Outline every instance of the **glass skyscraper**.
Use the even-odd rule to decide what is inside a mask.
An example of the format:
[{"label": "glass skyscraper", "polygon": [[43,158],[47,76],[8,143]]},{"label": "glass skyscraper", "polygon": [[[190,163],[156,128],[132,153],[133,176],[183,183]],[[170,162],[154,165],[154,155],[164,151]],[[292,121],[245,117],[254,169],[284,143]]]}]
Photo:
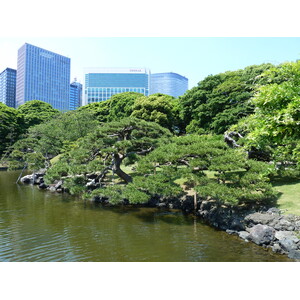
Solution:
[{"label": "glass skyscraper", "polygon": [[18,51],[17,75],[16,98],[16,105],[17,107],[26,102],[32,100],[40,100],[49,103],[55,108],[64,111],[69,109],[70,71],[70,58],[49,51],[26,43]]},{"label": "glass skyscraper", "polygon": [[84,97],[85,101],[84,105],[90,103],[104,101],[110,98],[114,95],[119,93],[128,92],[137,92],[149,96],[150,80],[150,70],[143,68],[98,68],[96,69],[89,69],[85,70],[85,76]]},{"label": "glass skyscraper", "polygon": [[0,102],[1,102],[7,105],[7,106],[15,108],[16,92],[16,70],[10,68],[6,68],[1,74],[0,72]]},{"label": "glass skyscraper", "polygon": [[70,95],[69,110],[74,110],[81,106],[82,104],[82,84],[76,81],[75,81],[70,84]]},{"label": "glass skyscraper", "polygon": [[150,94],[160,93],[172,96],[176,98],[177,98],[185,93],[188,88],[188,80],[187,78],[176,73],[170,72],[166,73],[159,73],[151,74],[151,92]]}]

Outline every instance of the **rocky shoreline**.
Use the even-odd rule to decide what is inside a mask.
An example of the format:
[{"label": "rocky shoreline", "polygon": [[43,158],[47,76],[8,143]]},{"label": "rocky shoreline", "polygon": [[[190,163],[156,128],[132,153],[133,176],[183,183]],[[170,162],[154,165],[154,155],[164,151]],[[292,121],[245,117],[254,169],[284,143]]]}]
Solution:
[{"label": "rocky shoreline", "polygon": [[[172,199],[153,198],[145,206],[180,209],[185,213],[193,213],[215,228],[226,231],[227,233],[236,235],[246,242],[252,242],[265,248],[269,248],[274,252],[285,255],[296,261],[300,261],[300,216],[290,215],[283,215],[281,211],[276,208],[236,207],[232,207],[218,204],[216,201],[210,200],[197,199],[197,206],[195,209],[193,196],[185,196],[180,199],[176,198]],[[20,181],[25,184],[35,184],[41,189],[46,189],[52,192],[64,192],[62,180],[58,180],[53,184],[49,185],[45,184],[43,177],[46,171],[42,170],[36,173],[22,177]],[[92,201],[109,204],[108,199],[102,198],[94,198]]]},{"label": "rocky shoreline", "polygon": [[196,214],[204,219],[211,225],[227,232],[227,233],[236,235],[245,241],[254,243],[265,248],[269,248],[276,253],[283,254],[296,261],[300,261],[300,216],[292,215],[284,215],[278,208],[263,208],[259,210],[254,208],[238,207],[227,207],[218,205],[215,201],[202,201]]}]

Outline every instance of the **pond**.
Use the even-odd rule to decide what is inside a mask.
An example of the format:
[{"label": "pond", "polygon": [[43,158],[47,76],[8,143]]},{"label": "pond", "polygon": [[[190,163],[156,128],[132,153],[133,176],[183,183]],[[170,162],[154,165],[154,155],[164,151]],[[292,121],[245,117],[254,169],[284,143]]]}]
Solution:
[{"label": "pond", "polygon": [[247,243],[236,237],[210,227],[192,216],[187,216],[176,210],[167,210],[151,208],[131,208],[121,207],[109,208],[90,203],[86,203],[67,194],[58,194],[40,190],[36,186],[16,184],[20,171],[0,171],[0,262],[110,262],[215,262],[290,261],[287,257],[266,250],[252,243]]}]

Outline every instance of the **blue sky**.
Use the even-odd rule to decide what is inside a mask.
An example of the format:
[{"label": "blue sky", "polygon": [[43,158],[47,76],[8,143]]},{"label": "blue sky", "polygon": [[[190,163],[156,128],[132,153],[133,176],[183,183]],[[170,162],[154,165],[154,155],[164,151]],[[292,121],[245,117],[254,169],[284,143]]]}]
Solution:
[{"label": "blue sky", "polygon": [[46,37],[42,38],[32,37],[1,37],[0,42],[0,67],[1,71],[7,67],[17,68],[17,50],[26,42],[66,56],[71,57],[71,80],[75,77],[83,83],[83,69],[87,67],[145,67],[150,69],[152,73],[163,72],[173,72],[181,74],[189,79],[189,88],[191,88],[208,75],[243,68],[249,65],[270,62],[274,64],[300,59],[300,38],[294,37],[271,37],[267,38],[261,37],[256,38],[250,37],[219,37],[135,37],[76,37],[62,38]]}]

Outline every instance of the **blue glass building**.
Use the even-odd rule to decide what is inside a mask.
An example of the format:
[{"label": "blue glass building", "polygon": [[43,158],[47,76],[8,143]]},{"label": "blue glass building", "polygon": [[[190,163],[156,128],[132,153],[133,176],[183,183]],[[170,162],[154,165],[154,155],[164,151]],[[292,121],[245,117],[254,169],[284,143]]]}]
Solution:
[{"label": "blue glass building", "polygon": [[69,106],[69,110],[74,110],[81,106],[82,104],[82,84],[76,81],[75,81],[70,84],[70,95]]},{"label": "blue glass building", "polygon": [[187,78],[176,73],[170,72],[166,73],[159,73],[151,74],[151,90],[150,94],[160,93],[172,96],[176,98],[177,98],[185,93],[188,88],[188,80]]},{"label": "blue glass building", "polygon": [[0,72],[0,102],[1,102],[7,105],[7,106],[15,108],[16,92],[16,70],[10,68],[6,68],[1,74]]},{"label": "blue glass building", "polygon": [[40,100],[49,103],[55,108],[64,111],[69,109],[70,70],[70,58],[49,51],[26,43],[18,51],[17,75],[16,96],[16,105],[17,107],[31,100]]},{"label": "blue glass building", "polygon": [[85,104],[96,102],[104,101],[110,98],[114,95],[119,93],[128,92],[137,92],[149,96],[150,78],[150,70],[142,68],[99,68],[91,70],[86,70],[85,75],[85,81],[84,92]]}]

